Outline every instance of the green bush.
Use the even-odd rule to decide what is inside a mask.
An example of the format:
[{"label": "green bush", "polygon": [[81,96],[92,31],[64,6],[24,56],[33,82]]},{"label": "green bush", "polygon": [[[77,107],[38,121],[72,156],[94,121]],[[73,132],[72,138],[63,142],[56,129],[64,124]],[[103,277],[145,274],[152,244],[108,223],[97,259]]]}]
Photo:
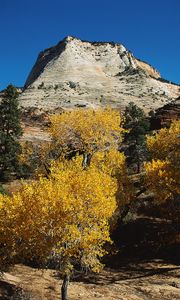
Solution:
[{"label": "green bush", "polygon": [[7,193],[1,183],[0,185],[0,194],[7,194]]}]

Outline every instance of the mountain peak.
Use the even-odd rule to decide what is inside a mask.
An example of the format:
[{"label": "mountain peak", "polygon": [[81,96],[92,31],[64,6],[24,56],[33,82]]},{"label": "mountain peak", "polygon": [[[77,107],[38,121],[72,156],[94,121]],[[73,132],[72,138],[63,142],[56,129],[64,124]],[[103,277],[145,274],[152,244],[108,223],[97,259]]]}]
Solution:
[{"label": "mountain peak", "polygon": [[178,86],[165,82],[160,81],[160,73],[147,63],[135,58],[132,53],[125,48],[122,44],[111,42],[96,42],[84,41],[72,36],[67,36],[56,45],[41,52],[27,79],[25,85],[25,89],[21,97],[23,106],[51,107],[65,107],[69,108],[77,106],[90,106],[95,107],[105,105],[111,105],[115,107],[124,107],[131,101],[148,110],[161,106],[176,98],[179,94],[179,90]]}]

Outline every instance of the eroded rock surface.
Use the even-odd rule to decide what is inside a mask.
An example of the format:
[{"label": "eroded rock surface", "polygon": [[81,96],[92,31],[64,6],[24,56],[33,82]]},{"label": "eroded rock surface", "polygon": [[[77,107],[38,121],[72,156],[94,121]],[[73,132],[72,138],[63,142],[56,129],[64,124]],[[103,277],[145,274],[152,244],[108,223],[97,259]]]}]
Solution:
[{"label": "eroded rock surface", "polygon": [[22,107],[36,107],[40,109],[54,109],[60,107],[64,108],[83,107],[95,107],[107,105],[123,108],[131,101],[148,111],[148,110],[155,109],[168,103],[180,95],[180,87],[167,81],[162,80],[159,73],[152,67],[146,63],[137,59],[121,44],[101,42],[90,42],[71,37],[67,37],[53,47],[45,50],[39,54],[38,58],[27,79],[24,91],[20,97]]},{"label": "eroded rock surface", "polygon": [[179,97],[173,101],[172,102],[167,104],[162,107],[158,108],[150,120],[151,124],[151,129],[154,130],[161,129],[159,128],[165,127],[169,127],[172,121],[175,120],[179,120],[180,118],[180,97]]}]

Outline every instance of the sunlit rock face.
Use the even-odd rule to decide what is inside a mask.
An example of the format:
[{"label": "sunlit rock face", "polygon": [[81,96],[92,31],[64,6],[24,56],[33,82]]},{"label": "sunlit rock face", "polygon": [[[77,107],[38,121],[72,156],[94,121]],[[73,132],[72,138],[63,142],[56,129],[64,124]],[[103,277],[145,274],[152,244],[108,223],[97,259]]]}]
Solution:
[{"label": "sunlit rock face", "polygon": [[119,108],[124,108],[131,100],[139,106],[145,109],[146,111],[157,108],[171,101],[180,95],[180,89],[178,85],[172,84],[161,79],[160,74],[150,65],[135,58],[123,45],[110,42],[91,42],[85,41],[72,37],[67,37],[54,47],[47,49],[40,53],[25,83],[24,91],[20,97],[20,102],[23,107],[35,107],[45,110],[61,108],[88,107],[96,107],[108,105]]}]

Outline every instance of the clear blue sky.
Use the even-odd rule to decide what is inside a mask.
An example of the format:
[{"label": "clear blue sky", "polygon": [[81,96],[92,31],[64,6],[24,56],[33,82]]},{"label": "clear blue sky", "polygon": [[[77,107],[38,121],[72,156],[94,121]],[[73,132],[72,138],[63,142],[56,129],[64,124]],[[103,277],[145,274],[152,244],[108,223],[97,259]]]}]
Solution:
[{"label": "clear blue sky", "polygon": [[82,39],[93,41],[114,41],[124,44],[137,57],[148,62],[160,71],[163,77],[180,84],[180,0],[65,0],[0,0],[0,90],[7,86],[10,82],[18,86],[23,86],[26,78],[32,67],[40,51],[53,45],[68,35],[72,35]]}]

